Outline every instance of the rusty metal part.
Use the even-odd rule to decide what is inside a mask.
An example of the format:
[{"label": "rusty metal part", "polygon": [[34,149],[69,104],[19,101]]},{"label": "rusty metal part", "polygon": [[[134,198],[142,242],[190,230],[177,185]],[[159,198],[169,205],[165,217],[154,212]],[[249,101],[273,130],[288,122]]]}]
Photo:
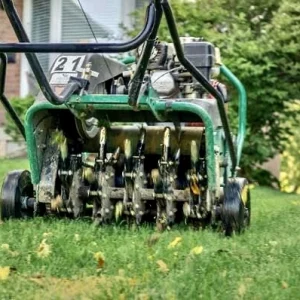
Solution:
[{"label": "rusty metal part", "polygon": [[57,145],[56,145],[51,142],[51,138],[48,138],[47,146],[44,151],[42,163],[41,174],[41,179],[37,191],[37,198],[38,202],[45,203],[50,203],[55,197],[56,177],[57,179],[59,159],[60,153]]},{"label": "rusty metal part", "polygon": [[[165,199],[166,195],[167,194],[161,193],[154,193],[153,189],[142,188],[140,191],[142,201],[154,201],[158,199]],[[184,190],[173,190],[173,201],[178,202],[184,202],[189,201],[190,197],[190,192],[189,188]],[[109,188],[110,199],[114,202],[118,200],[123,199],[124,195],[124,188],[110,187]],[[87,189],[85,193],[84,193],[82,197],[87,197],[86,199],[87,201],[89,197],[100,197],[102,196],[102,192]],[[132,198],[132,193],[129,193],[129,197]]]},{"label": "rusty metal part", "polygon": [[99,148],[99,154],[96,160],[95,165],[96,175],[98,186],[97,192],[99,197],[95,197],[94,201],[93,212],[93,216],[95,223],[107,223],[111,221],[113,217],[114,208],[113,204],[111,200],[111,189],[114,185],[115,172],[114,171],[113,165],[118,156],[120,151],[118,147],[108,160],[107,155],[106,149],[107,137],[107,130],[104,126],[100,129]]},{"label": "rusty metal part", "polygon": [[[134,147],[139,143],[139,136],[141,128],[141,125],[133,125],[129,126],[125,125],[126,126],[111,126],[107,131],[108,138],[107,143],[107,152],[113,151],[120,146],[121,152],[125,152],[125,148],[124,141],[128,139],[131,143],[131,146]],[[171,123],[170,126],[170,145],[175,149],[180,149],[182,155],[190,155],[190,141],[195,140],[200,143],[202,136],[203,131],[204,127],[181,127],[180,129],[176,129]],[[144,150],[144,155],[152,154],[156,154],[161,155],[161,144],[157,141],[163,141],[165,126],[143,126],[147,139]]]},{"label": "rusty metal part", "polygon": [[69,201],[68,201],[71,206],[73,212],[74,218],[78,218],[82,216],[84,211],[84,203],[80,197],[79,196],[79,190],[82,184],[82,169],[79,169],[75,171],[72,179],[72,183],[70,187],[69,196]]},{"label": "rusty metal part", "polygon": [[144,129],[141,129],[140,134],[140,138],[139,142],[137,146],[136,154],[133,158],[133,166],[134,164],[133,172],[134,176],[132,177],[134,178],[133,185],[133,197],[132,195],[133,210],[136,218],[136,222],[138,225],[141,223],[143,215],[145,214],[145,205],[143,201],[142,200],[141,189],[145,187],[145,183],[146,176],[144,170],[144,157],[145,139],[145,135],[146,133]]}]

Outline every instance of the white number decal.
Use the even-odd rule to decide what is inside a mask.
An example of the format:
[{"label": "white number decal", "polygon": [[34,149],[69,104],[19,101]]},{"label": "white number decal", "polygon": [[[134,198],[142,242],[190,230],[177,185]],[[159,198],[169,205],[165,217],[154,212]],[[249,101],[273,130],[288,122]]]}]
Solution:
[{"label": "white number decal", "polygon": [[61,56],[55,63],[52,69],[52,73],[68,73],[77,72],[82,66],[85,56]]}]

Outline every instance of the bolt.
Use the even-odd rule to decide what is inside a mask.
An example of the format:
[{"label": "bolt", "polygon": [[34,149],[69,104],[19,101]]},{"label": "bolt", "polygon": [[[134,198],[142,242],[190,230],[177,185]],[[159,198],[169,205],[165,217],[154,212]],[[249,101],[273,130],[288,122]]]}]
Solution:
[{"label": "bolt", "polygon": [[106,215],[107,214],[111,211],[107,208],[105,210]]},{"label": "bolt", "polygon": [[135,207],[137,210],[139,208],[139,204],[136,204]]}]

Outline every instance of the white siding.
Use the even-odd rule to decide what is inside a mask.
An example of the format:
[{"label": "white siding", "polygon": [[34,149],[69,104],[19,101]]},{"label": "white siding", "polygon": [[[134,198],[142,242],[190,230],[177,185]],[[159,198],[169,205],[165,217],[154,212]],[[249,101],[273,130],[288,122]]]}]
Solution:
[{"label": "white siding", "polygon": [[[49,42],[50,38],[50,0],[32,0],[32,23],[31,40],[34,42]],[[49,54],[37,54],[39,60],[44,70],[44,71],[48,70],[49,64]]]}]

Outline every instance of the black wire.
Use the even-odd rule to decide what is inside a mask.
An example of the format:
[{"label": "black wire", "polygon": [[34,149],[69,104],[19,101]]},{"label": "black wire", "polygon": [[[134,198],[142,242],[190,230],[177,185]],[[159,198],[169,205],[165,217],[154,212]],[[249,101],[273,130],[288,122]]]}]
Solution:
[{"label": "black wire", "polygon": [[[90,22],[87,15],[84,10],[80,0],[78,0],[78,3],[85,18],[89,27],[96,42],[97,44],[98,42],[98,41],[94,31]],[[111,77],[113,77],[111,70],[107,61],[105,55],[102,55],[104,59],[104,61],[109,72]]]},{"label": "black wire", "polygon": [[98,41],[94,31],[93,30],[93,29],[87,15],[84,10],[80,0],[78,0],[78,3],[84,16],[91,31],[96,42],[97,44],[98,42]]}]

